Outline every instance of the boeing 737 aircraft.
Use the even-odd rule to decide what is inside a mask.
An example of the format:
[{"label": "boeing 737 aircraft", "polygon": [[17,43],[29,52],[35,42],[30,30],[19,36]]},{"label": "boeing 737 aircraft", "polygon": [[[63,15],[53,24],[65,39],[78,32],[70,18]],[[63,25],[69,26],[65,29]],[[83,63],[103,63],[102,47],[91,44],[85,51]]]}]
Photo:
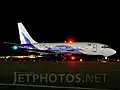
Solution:
[{"label": "boeing 737 aircraft", "polygon": [[32,50],[36,52],[44,52],[53,53],[57,53],[66,54],[64,53],[73,54],[79,54],[94,55],[101,55],[105,57],[106,60],[107,58],[108,57],[115,54],[116,52],[115,50],[111,48],[107,45],[99,43],[82,42],[66,43],[39,43],[32,39],[32,38],[27,31],[21,22],[19,24],[18,22],[18,27],[20,39],[21,44],[14,44],[20,48],[23,48],[27,50]]}]

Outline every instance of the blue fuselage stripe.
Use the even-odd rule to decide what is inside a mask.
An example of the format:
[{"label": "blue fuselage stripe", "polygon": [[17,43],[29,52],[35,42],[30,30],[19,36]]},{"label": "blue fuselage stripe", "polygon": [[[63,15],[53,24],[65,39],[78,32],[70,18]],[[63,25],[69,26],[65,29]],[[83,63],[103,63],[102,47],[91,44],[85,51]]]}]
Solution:
[{"label": "blue fuselage stripe", "polygon": [[38,49],[33,45],[32,45],[29,39],[22,33],[25,39],[26,44],[29,44],[26,46],[33,48],[34,49]]}]

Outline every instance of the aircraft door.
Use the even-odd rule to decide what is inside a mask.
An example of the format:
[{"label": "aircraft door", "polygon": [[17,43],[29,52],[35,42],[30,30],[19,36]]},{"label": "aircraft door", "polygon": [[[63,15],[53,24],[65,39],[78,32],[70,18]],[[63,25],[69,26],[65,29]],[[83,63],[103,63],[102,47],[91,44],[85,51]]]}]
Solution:
[{"label": "aircraft door", "polygon": [[93,44],[93,52],[97,52],[97,44]]}]

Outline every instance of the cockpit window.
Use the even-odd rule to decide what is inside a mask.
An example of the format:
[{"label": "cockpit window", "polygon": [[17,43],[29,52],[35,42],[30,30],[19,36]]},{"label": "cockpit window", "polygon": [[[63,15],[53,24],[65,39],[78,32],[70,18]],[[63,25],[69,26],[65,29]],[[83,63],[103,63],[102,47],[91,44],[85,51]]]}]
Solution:
[{"label": "cockpit window", "polygon": [[111,48],[107,45],[103,45],[105,46],[102,46],[102,48]]}]

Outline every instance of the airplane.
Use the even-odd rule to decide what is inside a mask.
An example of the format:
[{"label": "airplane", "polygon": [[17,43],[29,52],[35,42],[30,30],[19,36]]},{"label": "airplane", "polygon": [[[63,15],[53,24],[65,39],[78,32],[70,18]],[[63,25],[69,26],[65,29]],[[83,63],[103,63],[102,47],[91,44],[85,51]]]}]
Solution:
[{"label": "airplane", "polygon": [[[21,23],[23,22],[16,23],[18,24],[19,35],[21,44],[16,44],[7,42],[10,44],[12,44],[15,46],[12,48],[15,48],[13,49],[22,48],[28,51],[28,52],[32,51],[34,52],[38,52],[43,53],[41,52],[53,53],[58,54],[56,53],[64,54],[62,55],[67,54],[71,55],[74,54],[78,54],[93,55],[101,55],[105,57],[106,60],[107,58],[107,57],[111,56],[115,54],[116,54],[116,50],[113,49],[109,46],[105,44],[92,42],[75,42],[69,41],[71,42],[57,43],[39,43],[33,39],[27,31],[23,24]],[[6,41],[5,43],[7,43]]]}]

